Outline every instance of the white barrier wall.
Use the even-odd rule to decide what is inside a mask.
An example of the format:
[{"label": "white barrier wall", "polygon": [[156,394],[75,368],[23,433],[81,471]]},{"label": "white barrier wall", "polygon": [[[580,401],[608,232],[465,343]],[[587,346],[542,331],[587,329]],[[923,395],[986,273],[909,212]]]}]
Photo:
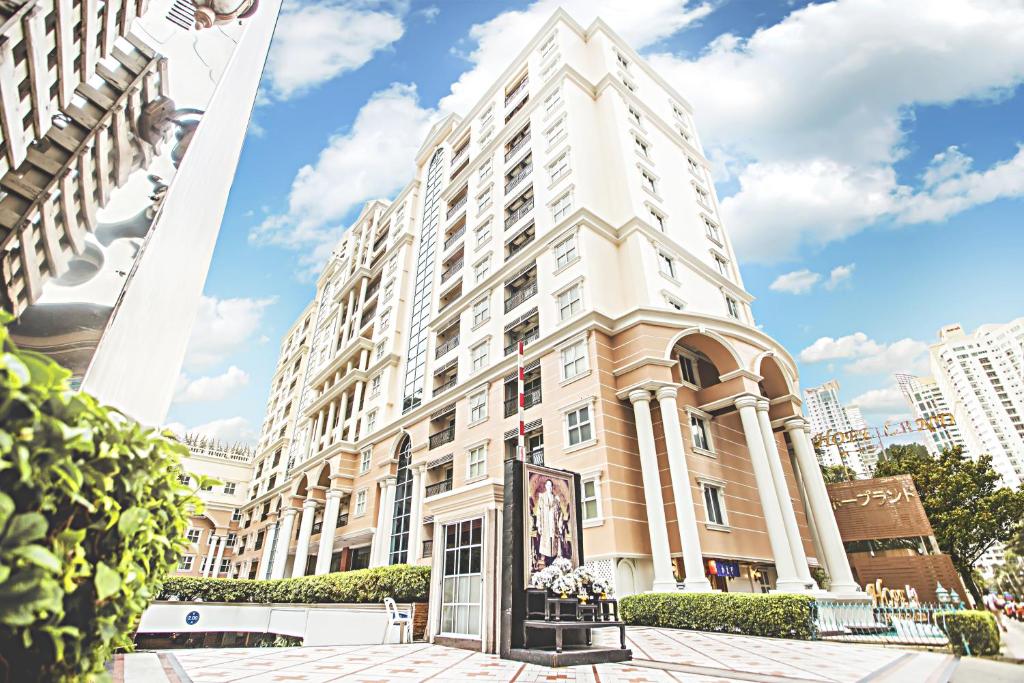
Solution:
[{"label": "white barrier wall", "polygon": [[[304,645],[355,645],[378,644],[384,641],[392,643],[399,642],[399,629],[394,627],[387,629],[387,614],[382,605],[328,604],[306,605],[276,604],[247,604],[167,601],[152,603],[143,614],[137,633],[240,632],[268,633],[304,638]],[[408,614],[412,612],[412,604],[399,604],[399,611]]]}]

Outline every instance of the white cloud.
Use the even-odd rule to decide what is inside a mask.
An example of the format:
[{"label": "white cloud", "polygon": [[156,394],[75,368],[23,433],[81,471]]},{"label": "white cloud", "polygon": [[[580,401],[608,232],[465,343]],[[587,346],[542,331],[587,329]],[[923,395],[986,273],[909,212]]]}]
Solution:
[{"label": "white cloud", "polygon": [[890,414],[896,411],[906,410],[907,406],[904,396],[897,386],[889,386],[884,388],[870,390],[852,399],[851,404],[860,407],[864,413],[875,414]]},{"label": "white cloud", "polygon": [[246,418],[239,416],[219,419],[195,426],[189,427],[179,422],[170,423],[164,427],[179,435],[186,433],[201,434],[230,444],[241,443],[252,445],[257,441],[258,435]]},{"label": "white cloud", "polygon": [[828,280],[824,285],[827,290],[833,290],[841,284],[849,281],[855,268],[856,263],[852,263],[844,265],[837,266],[830,271]]},{"label": "white cloud", "polygon": [[222,400],[238,389],[248,385],[250,379],[249,374],[232,364],[223,374],[212,376],[206,376],[190,379],[184,373],[181,377],[174,401],[178,403],[217,401]]},{"label": "white cloud", "polygon": [[311,259],[325,258],[343,230],[340,223],[349,212],[369,199],[390,196],[404,186],[413,176],[415,155],[429,130],[434,112],[420,107],[415,86],[396,83],[385,90],[375,93],[359,112],[350,132],[332,137],[315,164],[302,167],[291,184],[288,213],[271,215],[250,233],[250,240],[256,243],[270,244],[315,252]]},{"label": "white cloud", "polygon": [[364,9],[358,2],[344,3],[326,1],[309,4],[286,5],[279,18],[267,64],[266,71],[269,94],[273,99],[285,100],[308,91],[348,71],[357,69],[369,61],[377,51],[387,48],[402,37],[404,30],[401,18],[393,13]]},{"label": "white cloud", "polygon": [[203,296],[201,300],[184,362],[185,368],[192,370],[208,368],[221,362],[244,347],[259,328],[266,308],[273,303],[274,299],[233,298],[225,299]]},{"label": "white cloud", "polygon": [[821,337],[810,346],[802,350],[799,355],[799,359],[804,362],[813,363],[831,360],[852,358],[877,353],[881,347],[863,332],[855,332],[855,333],[835,339],[831,337]]},{"label": "white cloud", "polygon": [[811,271],[807,269],[793,271],[780,275],[769,285],[769,289],[775,291],[793,294],[801,294],[809,292],[813,287],[821,278],[820,274]]}]

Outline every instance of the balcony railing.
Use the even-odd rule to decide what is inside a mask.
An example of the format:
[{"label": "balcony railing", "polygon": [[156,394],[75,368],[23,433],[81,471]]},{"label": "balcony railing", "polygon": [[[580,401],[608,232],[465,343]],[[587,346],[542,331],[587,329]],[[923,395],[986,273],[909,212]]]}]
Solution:
[{"label": "balcony railing", "polygon": [[342,527],[347,526],[349,521],[349,517],[348,513],[339,514],[337,521],[337,527]]},{"label": "balcony railing", "polygon": [[441,283],[445,282],[462,269],[464,264],[464,259],[460,258],[457,261],[450,265],[448,269],[442,272],[441,279]]},{"label": "balcony railing", "polygon": [[458,334],[451,339],[437,347],[435,353],[435,359],[439,358],[458,346],[460,339]]},{"label": "balcony railing", "polygon": [[505,229],[507,230],[530,212],[534,206],[534,198],[530,197],[525,203],[506,217],[505,222]]},{"label": "balcony railing", "polygon": [[449,478],[425,487],[425,497],[429,497],[450,491],[453,485],[453,480]]},{"label": "balcony railing", "polygon": [[467,196],[465,195],[460,199],[448,209],[447,214],[447,218],[450,219],[463,207],[464,207],[467,201]]},{"label": "balcony railing", "polygon": [[311,534],[315,535],[316,534],[321,533],[323,526],[323,522],[319,521],[314,523],[312,529]]},{"label": "balcony railing", "polygon": [[462,163],[468,160],[469,145],[466,145],[455,153],[451,161],[452,173],[452,178],[458,173],[461,168]]},{"label": "balcony railing", "polygon": [[443,250],[447,251],[455,242],[465,234],[466,228],[464,224],[460,229],[450,236],[445,240],[443,246]]},{"label": "balcony railing", "polygon": [[518,173],[505,184],[505,193],[507,194],[523,180],[531,174],[533,166],[532,163],[527,165]]},{"label": "balcony railing", "polygon": [[433,548],[433,539],[427,539],[423,541],[421,557],[426,558],[432,556]]},{"label": "balcony railing", "polygon": [[517,141],[515,141],[507,151],[505,157],[505,161],[507,162],[526,144],[531,140],[531,133],[528,131],[522,138]]},{"label": "balcony railing", "polygon": [[[512,242],[508,242],[508,252],[506,255],[505,260],[507,261],[515,256],[521,250],[534,241],[535,237],[535,232],[528,234],[524,240],[518,243]],[[529,225],[526,229],[529,230]]]},{"label": "balcony railing", "polygon": [[[526,392],[524,398],[524,409],[528,409],[542,402],[542,392],[540,388]],[[509,417],[517,413],[518,407],[518,397],[514,397],[504,402],[504,416]]]},{"label": "balcony railing", "polygon": [[455,427],[454,424],[434,434],[430,435],[429,440],[429,448],[434,448],[453,441],[455,437]]},{"label": "balcony railing", "polygon": [[505,300],[504,305],[505,314],[509,312],[538,293],[538,286],[537,281],[535,280]]},{"label": "balcony railing", "polygon": [[457,383],[457,376],[445,382],[437,387],[433,391],[433,396],[437,396],[446,391],[454,387]]},{"label": "balcony railing", "polygon": [[512,92],[507,94],[505,98],[505,105],[506,107],[525,91],[529,83],[528,78],[524,78],[516,87]]},{"label": "balcony railing", "polygon": [[[534,329],[521,338],[525,345],[531,343],[539,338],[539,329]],[[521,339],[517,339],[504,348],[504,355],[510,355],[516,351],[518,343]]]}]

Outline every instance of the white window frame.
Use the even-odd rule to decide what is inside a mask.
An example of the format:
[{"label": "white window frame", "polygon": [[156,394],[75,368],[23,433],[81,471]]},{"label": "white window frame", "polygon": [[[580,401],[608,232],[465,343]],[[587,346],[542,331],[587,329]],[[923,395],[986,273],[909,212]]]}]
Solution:
[{"label": "white window frame", "polygon": [[198,545],[202,538],[203,531],[201,528],[193,527],[189,527],[186,531],[186,539],[190,543]]},{"label": "white window frame", "polygon": [[[466,451],[467,473],[467,481],[474,481],[487,477],[487,459],[488,454],[487,441],[470,446]],[[478,467],[478,471],[474,472],[474,467]],[[478,455],[480,459],[473,459]]]},{"label": "white window frame", "polygon": [[484,387],[471,393],[468,398],[469,410],[469,427],[478,424],[487,420],[489,416],[488,393],[488,386]]},{"label": "white window frame", "polygon": [[[593,527],[603,525],[604,521],[602,499],[602,473],[598,471],[591,474],[582,473],[581,482],[581,510],[582,524],[584,528]],[[588,517],[586,511],[586,503],[589,501],[594,501],[596,510],[594,516]],[[594,494],[592,498],[588,498],[586,494],[586,488],[587,484],[593,484]]]},{"label": "white window frame", "polygon": [[699,184],[693,181],[692,185],[696,195],[698,204],[706,208],[711,208],[711,201],[710,192]]},{"label": "white window frame", "polygon": [[232,512],[231,521],[240,521],[242,517],[241,509],[235,507]]},{"label": "white window frame", "polygon": [[556,88],[544,101],[545,118],[552,116],[562,103],[561,90],[560,88]]},{"label": "white window frame", "polygon": [[486,323],[490,320],[490,292],[476,301],[472,304],[472,326],[474,329]]},{"label": "white window frame", "polygon": [[666,228],[667,220],[665,214],[652,206],[648,205],[649,214],[651,215],[653,227],[663,233],[667,232]]},{"label": "white window frame", "polygon": [[476,240],[475,249],[479,249],[485,244],[491,240],[492,236],[492,219],[489,219],[474,229]]},{"label": "white window frame", "polygon": [[486,369],[489,361],[489,338],[481,341],[470,347],[471,373],[477,372]]},{"label": "white window frame", "polygon": [[379,324],[381,329],[386,329],[390,324],[390,313],[392,309],[388,308],[381,312],[379,319]]},{"label": "white window frame", "polygon": [[[705,527],[712,530],[725,531],[731,530],[725,497],[726,483],[724,480],[710,478],[698,475],[697,480],[701,490],[701,501],[705,511]],[[712,520],[708,506],[706,489],[715,489],[717,493],[716,497],[721,517],[721,522]]]},{"label": "white window frame", "polygon": [[236,492],[237,486],[236,482],[229,481],[224,483],[223,493],[227,495],[232,495]]},{"label": "white window frame", "polygon": [[377,409],[369,411],[366,415],[365,424],[365,432],[364,436],[369,434],[373,432],[376,428]]},{"label": "white window frame", "polygon": [[474,283],[479,284],[485,280],[490,274],[490,254],[489,254],[474,265]]},{"label": "white window frame", "polygon": [[[682,384],[696,390],[700,390],[702,387],[700,381],[698,366],[698,359],[696,355],[686,350],[680,350],[677,354],[677,361],[680,365],[680,375]],[[686,378],[684,373],[682,359],[684,358],[689,361],[693,377],[693,381]]]},{"label": "white window frame", "polygon": [[[587,337],[583,335],[577,337],[558,347],[559,361],[560,382],[564,385],[590,374],[589,349]],[[567,374],[567,367],[572,366],[575,371],[571,374]],[[572,354],[572,358],[567,359],[567,354]]]},{"label": "white window frame", "polygon": [[657,251],[658,269],[660,274],[674,281],[677,281],[676,272],[675,261],[672,255],[659,248]]},{"label": "white window frame", "polygon": [[663,292],[667,305],[674,309],[681,312],[686,310],[686,303],[677,297],[667,292]]},{"label": "white window frame", "polygon": [[546,165],[549,181],[549,187],[553,186],[558,182],[570,174],[570,149],[567,147],[550,162]]},{"label": "white window frame", "polygon": [[378,373],[372,377],[370,381],[370,398],[374,398],[380,395],[382,384],[382,373]]},{"label": "white window frame", "polygon": [[645,139],[636,134],[633,135],[634,143],[634,151],[644,159],[648,160],[652,159],[650,154],[651,146]]},{"label": "white window frame", "polygon": [[493,200],[492,185],[488,185],[485,189],[476,196],[477,206],[477,215],[480,216],[493,206]]},{"label": "white window frame", "polygon": [[569,215],[573,208],[573,188],[571,188],[550,202],[549,206],[553,222],[557,223]]},{"label": "white window frame", "polygon": [[702,218],[705,225],[705,233],[706,237],[716,244],[722,245],[721,236],[721,229],[719,225],[708,217],[702,214]]},{"label": "white window frame", "polygon": [[625,57],[622,53],[617,50],[613,50],[615,54],[617,62],[620,68],[624,70],[628,71],[631,63],[631,61]]},{"label": "white window frame", "polygon": [[364,488],[357,491],[353,499],[353,517],[361,517],[366,514],[367,502],[367,489]]},{"label": "white window frame", "polygon": [[[573,452],[580,449],[588,447],[597,443],[595,416],[595,405],[596,401],[594,397],[590,397],[561,409],[561,416],[563,443],[563,453]],[[571,430],[580,428],[580,422],[574,427],[570,426],[569,419],[571,414],[578,414],[582,409],[587,409],[588,413],[587,423],[590,433],[589,438],[571,444]]]},{"label": "white window frame", "polygon": [[[553,294],[560,324],[573,320],[583,314],[585,310],[585,303],[583,289],[583,279],[582,277],[575,280]],[[568,294],[573,290],[578,288],[579,295],[576,301],[568,300],[568,306],[563,306],[561,297]],[[568,315],[565,315],[563,309],[567,307],[570,309]],[[571,310],[574,304],[578,304],[578,308],[575,311]]]},{"label": "white window frame", "polygon": [[555,272],[557,273],[568,267],[580,259],[578,244],[578,232],[574,231],[573,233],[561,240],[556,242],[552,249],[555,259]]},{"label": "white window frame", "polygon": [[567,115],[563,114],[553,121],[543,132],[547,149],[551,149],[556,144],[562,140],[566,135],[566,129],[565,124]]},{"label": "white window frame", "polygon": [[729,260],[720,254],[712,250],[712,257],[716,265],[716,269],[721,276],[731,280],[731,269]]},{"label": "white window frame", "polygon": [[659,178],[649,169],[643,166],[639,166],[642,182],[642,186],[643,190],[656,197],[658,197],[658,184]]},{"label": "white window frame", "polygon": [[[692,451],[695,453],[712,457],[716,457],[715,446],[711,429],[712,419],[711,415],[693,406],[687,406],[686,408],[689,418],[686,426],[689,432],[689,443]],[[698,420],[703,426],[702,433],[706,442],[706,447],[697,445],[694,435],[693,421]]]},{"label": "white window frame", "polygon": [[194,555],[182,555],[179,560],[177,571],[181,572],[185,572],[192,571],[194,564]]},{"label": "white window frame", "polygon": [[733,296],[731,294],[725,293],[724,295],[728,316],[736,320],[742,320],[740,305],[739,301]]},{"label": "white window frame", "polygon": [[366,447],[360,453],[360,457],[359,474],[366,474],[370,469],[372,462],[372,447]]}]

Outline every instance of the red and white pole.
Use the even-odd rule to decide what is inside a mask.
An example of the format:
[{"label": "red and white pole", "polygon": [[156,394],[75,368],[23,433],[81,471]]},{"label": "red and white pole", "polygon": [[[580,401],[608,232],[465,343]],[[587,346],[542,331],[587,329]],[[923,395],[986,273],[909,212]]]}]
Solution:
[{"label": "red and white pole", "polygon": [[525,431],[524,410],[525,412],[525,377],[524,350],[525,344],[523,340],[517,341],[517,369],[518,409],[517,413],[518,421],[518,430],[517,453],[518,458],[525,463],[526,460]]}]

